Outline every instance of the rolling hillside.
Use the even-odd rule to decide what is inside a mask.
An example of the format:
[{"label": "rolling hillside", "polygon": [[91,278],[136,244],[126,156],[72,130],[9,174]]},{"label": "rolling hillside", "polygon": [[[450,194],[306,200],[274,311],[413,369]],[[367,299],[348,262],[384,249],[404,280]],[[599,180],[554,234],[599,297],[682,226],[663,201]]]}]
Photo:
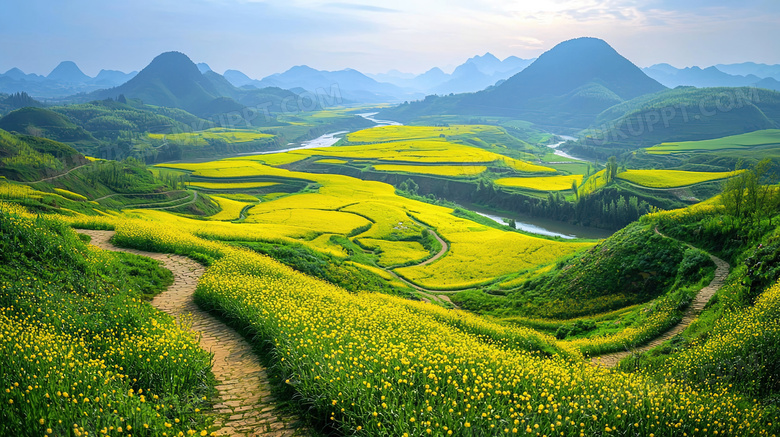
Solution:
[{"label": "rolling hillside", "polygon": [[593,128],[585,131],[582,142],[583,147],[571,149],[583,154],[600,153],[600,158],[607,154],[676,141],[693,141],[717,138],[760,130],[777,128],[780,122],[780,92],[755,88],[699,88],[685,87],[640,97],[610,108],[599,115],[594,123]]}]

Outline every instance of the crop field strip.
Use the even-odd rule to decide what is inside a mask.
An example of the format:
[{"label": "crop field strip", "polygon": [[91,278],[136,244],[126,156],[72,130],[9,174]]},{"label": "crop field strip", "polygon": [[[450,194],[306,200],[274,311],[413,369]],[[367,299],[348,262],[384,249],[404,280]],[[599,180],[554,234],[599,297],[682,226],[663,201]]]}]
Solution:
[{"label": "crop field strip", "polygon": [[780,130],[776,129],[769,129],[767,130],[761,130],[744,134],[730,136],[708,140],[664,143],[645,149],[649,154],[666,154],[700,152],[709,152],[723,150],[742,150],[752,148],[759,148],[763,146],[780,146]]},{"label": "crop field strip", "polygon": [[279,437],[304,436],[309,432],[303,427],[298,419],[276,411],[276,400],[272,394],[266,371],[255,355],[252,346],[236,332],[214,317],[198,308],[192,298],[199,280],[205,270],[203,266],[181,255],[162,254],[116,247],[109,242],[113,231],[81,230],[77,232],[92,236],[92,244],[105,250],[127,252],[158,260],[174,273],[174,283],[164,292],[153,299],[151,304],[181,321],[185,320],[192,321],[191,329],[199,334],[200,344],[203,349],[213,354],[212,371],[217,379],[220,402],[214,406],[214,413],[218,415],[219,434],[231,436],[253,436],[260,432],[264,435]]},{"label": "crop field strip", "polygon": [[640,186],[652,188],[678,188],[706,182],[716,181],[730,178],[740,173],[738,172],[699,172],[668,170],[627,170],[616,175],[616,178],[630,182]]}]

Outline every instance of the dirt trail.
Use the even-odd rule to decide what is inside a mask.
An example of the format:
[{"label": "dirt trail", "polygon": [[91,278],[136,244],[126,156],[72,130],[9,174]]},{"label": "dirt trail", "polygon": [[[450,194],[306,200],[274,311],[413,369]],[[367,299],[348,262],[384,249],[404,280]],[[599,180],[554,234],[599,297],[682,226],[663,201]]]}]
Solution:
[{"label": "dirt trail", "polygon": [[[451,305],[455,308],[460,308],[446,295],[440,293],[453,293],[461,290],[434,290],[425,288],[415,284],[398,274],[391,268],[380,267],[402,282],[417,290],[423,296],[422,299],[427,302],[435,301],[442,303],[447,303]],[[428,229],[429,233],[434,236],[441,246],[441,250],[437,254],[423,262],[412,266],[414,267],[425,266],[441,258],[449,251],[449,244],[439,236],[434,230]]]},{"label": "dirt trail", "polygon": [[213,353],[213,372],[218,382],[217,388],[221,402],[213,407],[217,425],[222,427],[217,433],[226,436],[261,436],[282,437],[303,436],[310,435],[298,419],[279,412],[276,408],[276,401],[271,392],[266,371],[255,355],[250,344],[239,334],[206,312],[198,308],[192,298],[199,279],[205,271],[203,266],[185,256],[155,253],[117,247],[108,242],[114,232],[109,231],[77,230],[92,237],[91,244],[106,250],[128,252],[152,258],[161,261],[165,267],[174,273],[174,283],[151,301],[152,305],[176,318],[192,314],[192,330],[201,334],[200,344],[203,349]]},{"label": "dirt trail", "polygon": [[431,258],[417,265],[418,266],[424,266],[432,263],[440,258],[446,254],[449,249],[448,243],[441,238],[435,231],[429,229],[428,232],[435,237],[442,247],[442,249],[435,255]]},{"label": "dirt trail", "polygon": [[[699,291],[685,312],[681,321],[663,334],[653,340],[649,343],[637,348],[631,350],[603,355],[591,359],[594,365],[612,368],[616,366],[621,360],[632,354],[646,352],[658,346],[682,332],[698,317],[714,294],[722,287],[729,273],[730,265],[725,261],[713,255],[709,254],[710,257],[716,265],[716,269],[713,280],[706,286]],[[666,238],[670,238],[660,233],[656,228],[655,232],[660,235]]]},{"label": "dirt trail", "polygon": [[36,181],[28,182],[24,182],[27,183],[37,183],[51,180],[59,178],[67,175],[74,171],[79,169],[89,164],[83,164],[76,167],[71,168],[71,169],[64,173],[57,175],[45,178]]}]

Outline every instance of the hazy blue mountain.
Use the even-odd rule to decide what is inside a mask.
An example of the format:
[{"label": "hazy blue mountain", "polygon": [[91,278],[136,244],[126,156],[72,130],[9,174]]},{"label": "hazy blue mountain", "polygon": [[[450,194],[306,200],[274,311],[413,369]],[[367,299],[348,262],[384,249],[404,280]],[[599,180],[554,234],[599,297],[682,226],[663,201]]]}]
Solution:
[{"label": "hazy blue mountain", "polygon": [[232,84],[237,87],[242,87],[246,85],[250,85],[255,80],[252,79],[242,72],[237,70],[226,70],[223,76]]},{"label": "hazy blue mountain", "polygon": [[196,65],[198,69],[201,73],[205,73],[213,70],[205,63],[197,63]]},{"label": "hazy blue mountain", "polygon": [[424,100],[403,105],[382,112],[381,117],[407,121],[423,115],[438,113],[473,114],[510,116],[553,127],[587,127],[600,112],[613,105],[642,95],[665,90],[664,86],[649,77],[605,42],[595,38],[580,38],[561,43],[542,55],[528,67],[498,85],[477,93],[442,97],[429,97]]},{"label": "hazy blue mountain", "polygon": [[493,76],[485,73],[481,70],[477,63],[470,60],[465,63],[458,66],[452,73],[447,81],[431,89],[430,92],[437,94],[463,93],[476,91],[484,89],[494,84]]},{"label": "hazy blue mountain", "polygon": [[422,74],[416,76],[392,70],[387,73],[370,75],[373,79],[390,83],[400,87],[427,94],[444,94],[480,91],[521,71],[533,62],[533,59],[523,59],[513,56],[508,57],[502,61],[489,52],[484,55],[478,55],[468,59],[462,64],[456,67],[452,74],[446,74],[440,68],[435,67]]},{"label": "hazy blue mountain", "polygon": [[427,91],[439,94],[473,92],[482,90],[501,82],[518,73],[531,64],[533,60],[511,56],[502,61],[490,53],[484,55],[472,57],[455,69],[447,81]]},{"label": "hazy blue mountain", "polygon": [[90,92],[100,89],[118,86],[135,76],[136,72],[126,73],[114,70],[101,70],[97,77],[92,78],[83,73],[75,63],[67,61],[61,63],[47,76],[41,76],[34,74],[26,74],[18,68],[13,68],[4,74],[0,74],[0,92],[11,93],[23,92],[39,98],[59,98],[76,94]]},{"label": "hazy blue mountain", "polygon": [[416,88],[427,91],[438,85],[439,85],[447,81],[451,76],[447,74],[437,67],[435,67],[414,78],[414,84]]},{"label": "hazy blue mountain", "polygon": [[132,79],[138,73],[135,71],[127,73],[115,70],[108,70],[102,69],[95,78],[90,81],[91,84],[97,85],[103,87],[113,87],[118,86]]},{"label": "hazy blue mountain", "polygon": [[757,87],[762,88],[768,89],[776,91],[780,91],[780,81],[772,77],[761,79],[761,80],[753,85]]},{"label": "hazy blue mountain", "polygon": [[745,76],[750,75],[754,75],[760,78],[772,77],[775,79],[780,80],[780,64],[771,65],[765,64],[760,64],[752,62],[744,62],[746,63],[726,64],[718,64],[714,66],[720,70],[728,74]]},{"label": "hazy blue mountain", "polygon": [[83,73],[75,63],[71,61],[62,61],[47,77],[48,80],[56,82],[71,84],[85,83],[91,80],[92,78]]},{"label": "hazy blue mountain", "polygon": [[502,65],[502,61],[500,60],[492,54],[488,52],[484,55],[480,56],[478,55],[471,58],[466,61],[463,65],[471,63],[476,66],[478,70],[487,75],[492,75],[499,71],[503,71]]},{"label": "hazy blue mountain", "polygon": [[231,83],[223,76],[211,70],[208,70],[202,74],[215,88],[219,96],[237,99],[241,95],[242,91]]},{"label": "hazy blue mountain", "polygon": [[282,73],[273,74],[251,84],[257,87],[276,87],[284,89],[302,88],[314,93],[323,92],[330,93],[336,90],[344,100],[365,103],[393,102],[421,96],[392,84],[379,82],[353,69],[346,69],[338,71],[328,71],[318,70],[305,65],[293,67]]},{"label": "hazy blue mountain", "polygon": [[708,67],[703,69],[697,66],[678,69],[666,64],[658,64],[642,69],[646,74],[669,88],[674,88],[678,86],[713,87],[731,87],[750,86],[755,84],[762,79],[754,75],[743,76],[737,75],[732,75],[724,72],[715,67]]},{"label": "hazy blue mountain", "polygon": [[502,61],[502,68],[501,72],[504,73],[515,72],[511,74],[513,75],[521,71],[526,68],[534,62],[536,58],[530,59],[524,59],[514,56],[510,56]]},{"label": "hazy blue mountain", "polygon": [[5,76],[11,79],[16,80],[41,81],[47,79],[43,76],[35,74],[26,74],[18,68],[12,68],[5,73],[0,76]]},{"label": "hazy blue mountain", "polygon": [[398,85],[397,81],[402,81],[414,79],[417,75],[410,73],[402,72],[396,69],[392,69],[385,73],[371,74],[365,74],[379,82],[385,82],[394,84]]}]

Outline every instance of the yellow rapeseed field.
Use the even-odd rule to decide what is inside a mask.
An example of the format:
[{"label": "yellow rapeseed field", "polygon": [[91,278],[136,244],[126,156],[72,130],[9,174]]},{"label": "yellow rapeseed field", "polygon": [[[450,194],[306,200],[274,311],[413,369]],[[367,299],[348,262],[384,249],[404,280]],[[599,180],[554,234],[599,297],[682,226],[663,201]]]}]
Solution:
[{"label": "yellow rapeseed field", "polygon": [[[623,432],[630,435],[770,435],[777,432],[777,417],[767,408],[729,392],[727,387],[703,391],[682,383],[660,383],[642,375],[608,371],[581,362],[575,351],[557,346],[552,338],[529,329],[505,326],[462,313],[443,311],[434,306],[385,295],[347,292],[331,284],[305,276],[264,256],[192,237],[173,228],[127,221],[118,224],[118,242],[186,253],[200,253],[216,259],[202,277],[197,294],[201,300],[235,317],[234,321],[259,334],[255,341],[272,346],[274,365],[311,414],[330,422],[342,434],[380,436],[544,434],[587,436]],[[569,358],[547,357],[547,352]]]},{"label": "yellow rapeseed field", "polygon": [[487,125],[453,125],[445,127],[427,126],[408,126],[401,125],[397,126],[380,126],[355,132],[347,135],[347,141],[354,143],[370,143],[405,140],[428,140],[445,141],[447,136],[468,134],[477,135],[481,133],[502,134],[506,135],[499,127]]},{"label": "yellow rapeseed field", "polygon": [[465,177],[477,175],[486,171],[487,167],[483,166],[467,165],[402,165],[381,164],[372,166],[374,169],[380,171],[399,172],[410,173],[439,175],[444,176]]},{"label": "yellow rapeseed field", "polygon": [[241,211],[248,206],[248,203],[217,196],[211,196],[211,198],[219,204],[221,211],[213,215],[208,217],[209,220],[230,221],[239,219]]},{"label": "yellow rapeseed field", "polygon": [[589,176],[581,186],[579,190],[579,195],[586,195],[596,191],[607,184],[606,175],[606,170],[602,170],[598,172]]},{"label": "yellow rapeseed field", "polygon": [[[241,175],[252,177],[278,177],[315,182],[319,185],[318,191],[292,195],[261,203],[250,210],[247,222],[275,225],[277,230],[295,230],[288,235],[280,235],[276,232],[263,232],[269,240],[277,238],[298,239],[316,232],[345,234],[361,225],[370,226],[356,237],[363,238],[406,240],[421,233],[423,223],[433,228],[446,240],[451,243],[449,253],[429,266],[399,268],[398,273],[423,286],[436,289],[464,288],[491,281],[497,277],[549,262],[556,258],[573,252],[591,244],[557,242],[525,236],[517,233],[495,229],[453,216],[451,209],[432,205],[397,196],[393,187],[384,183],[365,181],[341,175],[300,173],[247,161],[217,161],[212,163],[189,164],[165,164],[170,167],[195,171],[194,175],[235,178]],[[360,221],[358,216],[352,217],[341,227],[331,222],[334,217],[345,218],[345,213],[354,213],[371,220]],[[244,232],[220,230],[219,235],[238,235]],[[310,210],[323,210],[323,213],[309,213]],[[200,231],[202,236],[213,231]]]},{"label": "yellow rapeseed field", "polygon": [[618,178],[640,185],[653,188],[672,188],[696,184],[711,181],[725,179],[738,174],[737,172],[701,172],[670,170],[630,170],[616,174]]},{"label": "yellow rapeseed field", "polygon": [[213,128],[204,131],[196,132],[187,132],[171,134],[148,134],[150,139],[164,140],[176,143],[186,143],[198,146],[204,146],[208,144],[207,140],[212,139],[218,139],[223,140],[229,143],[237,143],[255,141],[261,139],[273,138],[274,135],[254,131],[223,128]]},{"label": "yellow rapeseed field", "polygon": [[301,208],[293,209],[279,209],[266,212],[258,212],[254,210],[260,206],[250,209],[248,218],[245,220],[249,223],[281,224],[321,233],[349,234],[354,230],[371,224],[368,220],[358,215],[337,211]]},{"label": "yellow rapeseed field", "polygon": [[235,182],[231,183],[215,182],[193,182],[189,183],[190,187],[217,190],[238,190],[256,188],[262,188],[277,185],[279,183],[269,182]]},{"label": "yellow rapeseed field", "polygon": [[428,251],[419,242],[413,241],[397,241],[379,240],[367,238],[358,239],[362,245],[371,249],[381,251],[379,258],[379,264],[386,267],[422,260],[430,255]]}]

